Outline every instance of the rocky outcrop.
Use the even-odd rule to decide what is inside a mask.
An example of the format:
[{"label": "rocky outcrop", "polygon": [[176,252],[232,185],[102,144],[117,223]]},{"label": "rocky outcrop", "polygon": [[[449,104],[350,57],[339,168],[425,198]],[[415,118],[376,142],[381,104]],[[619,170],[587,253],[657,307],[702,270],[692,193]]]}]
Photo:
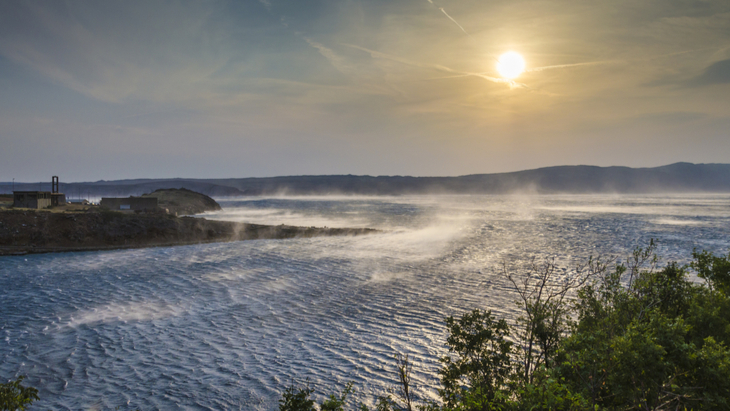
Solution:
[{"label": "rocky outcrop", "polygon": [[208,211],[214,211],[221,210],[221,206],[209,196],[183,188],[177,189],[174,188],[170,189],[159,189],[149,194],[145,194],[141,197],[154,197],[158,199],[158,207],[165,209],[170,213],[176,215],[188,215],[199,214]]}]

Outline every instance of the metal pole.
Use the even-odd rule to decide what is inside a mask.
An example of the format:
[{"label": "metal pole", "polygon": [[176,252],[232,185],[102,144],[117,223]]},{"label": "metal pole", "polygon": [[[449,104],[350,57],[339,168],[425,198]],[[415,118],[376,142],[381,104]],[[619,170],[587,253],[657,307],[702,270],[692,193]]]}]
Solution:
[{"label": "metal pole", "polygon": [[14,179],[13,177],[12,182],[13,180],[12,187],[13,193],[15,191],[14,188],[14,183],[15,177]]}]

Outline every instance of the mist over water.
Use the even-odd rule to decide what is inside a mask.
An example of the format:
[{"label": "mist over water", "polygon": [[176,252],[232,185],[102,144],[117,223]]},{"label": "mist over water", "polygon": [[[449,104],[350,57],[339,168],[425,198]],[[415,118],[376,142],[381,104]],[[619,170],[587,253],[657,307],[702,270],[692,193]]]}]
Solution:
[{"label": "mist over water", "polygon": [[392,355],[402,353],[412,355],[418,393],[425,397],[436,385],[437,358],[445,353],[444,317],[478,307],[491,309],[510,320],[515,315],[513,297],[500,274],[503,261],[517,269],[532,258],[553,257],[568,269],[594,255],[624,257],[637,245],[645,246],[652,237],[658,241],[658,253],[665,261],[687,262],[693,247],[726,254],[730,248],[730,196],[493,196],[274,198],[223,200],[223,211],[204,214],[205,218],[268,224],[340,227],[373,227],[384,233],[370,236],[254,241],[133,250],[0,257],[0,378],[28,375],[27,383],[39,388],[41,400],[32,409],[212,409],[277,410],[277,400],[286,386],[310,380],[318,395],[341,390],[347,381],[355,381],[356,398],[371,399],[395,383]]}]

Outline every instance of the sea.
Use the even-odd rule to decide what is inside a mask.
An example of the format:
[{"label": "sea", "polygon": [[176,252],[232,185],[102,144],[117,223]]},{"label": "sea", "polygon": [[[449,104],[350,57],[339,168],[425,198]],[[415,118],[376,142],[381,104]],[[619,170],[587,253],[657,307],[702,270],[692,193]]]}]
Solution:
[{"label": "sea", "polygon": [[625,261],[636,247],[646,247],[654,239],[660,266],[672,261],[689,263],[693,249],[727,255],[730,248],[730,195],[664,195],[642,196],[612,195],[516,195],[508,196],[290,197],[219,199],[223,210],[200,215],[208,219],[321,227],[372,227],[380,233],[353,237],[329,237],[247,241],[127,250],[63,253],[0,257],[0,378],[4,381],[25,375],[24,384],[39,388],[39,399],[30,410],[275,410],[286,387],[309,387],[318,402],[353,382],[352,403],[373,404],[374,399],[391,391],[397,382],[394,355],[408,355],[413,365],[413,384],[419,399],[437,398],[439,358],[447,354],[445,319],[479,307],[511,322],[520,314],[506,274],[526,275],[533,264],[555,263],[558,275],[571,275],[592,257],[614,264]]}]

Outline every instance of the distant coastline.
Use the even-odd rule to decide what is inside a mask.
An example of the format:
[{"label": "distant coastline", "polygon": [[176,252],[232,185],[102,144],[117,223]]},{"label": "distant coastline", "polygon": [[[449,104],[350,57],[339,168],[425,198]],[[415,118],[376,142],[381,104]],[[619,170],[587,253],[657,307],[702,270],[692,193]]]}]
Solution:
[{"label": "distant coastline", "polygon": [[[137,196],[160,189],[183,188],[217,198],[233,197],[287,195],[303,196],[350,195],[396,196],[401,195],[457,194],[643,194],[668,193],[730,193],[730,164],[706,164],[677,163],[660,167],[648,168],[580,166],[560,166],[506,173],[469,175],[454,177],[433,177],[342,175],[296,176],[257,178],[196,179],[144,179],[86,182],[61,182],[61,190],[69,199],[80,198],[99,198],[103,196]],[[29,190],[50,189],[50,183],[20,183],[16,181],[14,185],[16,190]],[[0,193],[12,192],[11,182],[0,183]]]}]

